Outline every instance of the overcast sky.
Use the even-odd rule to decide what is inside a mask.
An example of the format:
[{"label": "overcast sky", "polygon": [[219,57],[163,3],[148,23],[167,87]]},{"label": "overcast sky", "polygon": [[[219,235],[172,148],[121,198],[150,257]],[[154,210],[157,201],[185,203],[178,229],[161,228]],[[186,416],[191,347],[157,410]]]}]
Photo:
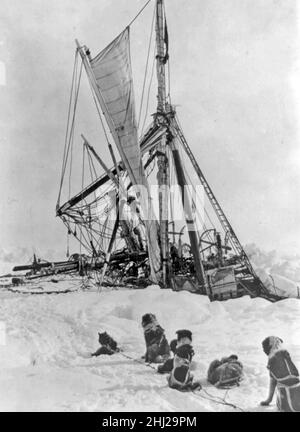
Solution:
[{"label": "overcast sky", "polygon": [[[239,237],[243,244],[254,242],[265,250],[281,250],[286,254],[300,253],[300,207],[299,84],[300,70],[298,0],[166,0],[170,45],[171,83],[172,100],[175,105],[192,150]],[[58,192],[75,44],[76,37],[96,54],[118,34],[144,4],[145,0],[1,0],[0,7],[0,192],[1,196],[0,219],[0,250],[10,251],[13,247],[34,249],[41,255],[55,251],[57,258],[63,257],[66,249],[66,230],[61,221],[54,216]],[[132,27],[132,51],[137,100],[140,93],[153,8],[151,3]],[[94,109],[90,96],[83,94],[82,104],[87,118],[94,119]]]}]

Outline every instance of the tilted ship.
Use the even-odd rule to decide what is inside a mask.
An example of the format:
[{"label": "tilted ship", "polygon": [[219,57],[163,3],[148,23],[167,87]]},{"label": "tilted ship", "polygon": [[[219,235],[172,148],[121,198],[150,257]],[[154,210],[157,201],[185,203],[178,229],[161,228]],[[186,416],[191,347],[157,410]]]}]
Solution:
[{"label": "tilted ship", "polygon": [[[163,288],[184,289],[209,296],[211,300],[238,297],[243,295],[262,296],[274,302],[280,298],[266,288],[256,273],[245,251],[199,165],[186,139],[170,96],[169,39],[164,0],[156,0],[150,37],[154,44],[153,56],[149,45],[141,105],[148,116],[148,125],[142,127],[136,116],[130,48],[131,23],[107,46],[95,56],[87,46],[76,41],[76,48],[61,180],[56,212],[66,226],[70,236],[74,236],[80,243],[85,255],[80,254],[77,261],[81,274],[93,272],[99,284],[145,286],[155,283]],[[61,203],[63,187],[70,188],[72,165],[72,157],[74,149],[76,116],[81,79],[84,72],[87,77],[96,110],[102,130],[102,143],[92,146],[87,137],[82,134],[81,141],[83,160],[81,173],[72,174],[82,178],[81,190]],[[145,98],[147,77],[151,85],[155,66],[157,82],[155,93],[157,100],[155,113],[148,113]],[[107,145],[112,162],[107,163],[98,153]],[[148,96],[152,88],[149,83]]]}]

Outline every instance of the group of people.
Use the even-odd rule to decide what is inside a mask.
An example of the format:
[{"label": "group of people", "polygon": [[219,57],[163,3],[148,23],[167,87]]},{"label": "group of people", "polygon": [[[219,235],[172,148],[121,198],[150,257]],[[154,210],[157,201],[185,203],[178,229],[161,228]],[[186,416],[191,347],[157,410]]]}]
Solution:
[{"label": "group of people", "polygon": [[[149,312],[142,317],[142,323],[146,348],[145,354],[142,358],[148,363],[158,363],[157,372],[161,374],[168,374],[167,380],[169,387],[181,391],[193,391],[202,389],[200,382],[194,379],[191,369],[192,360],[195,353],[192,344],[192,332],[187,329],[181,329],[176,332],[177,337],[168,343],[164,330],[159,324],[155,315]],[[268,368],[270,376],[269,394],[266,400],[260,403],[264,406],[269,405],[273,399],[276,388],[277,390],[277,406],[279,411],[288,412],[300,412],[300,386],[299,373],[281,339],[275,336],[269,336],[262,343],[263,350],[268,357]],[[233,354],[228,357],[224,357],[220,360],[214,360],[208,368],[207,379],[210,383],[219,388],[229,388],[239,384],[243,378],[243,366],[237,355]],[[98,333],[99,337],[100,348],[90,355],[97,356],[105,354],[110,355],[120,352],[120,348],[110,335],[105,332]]]}]

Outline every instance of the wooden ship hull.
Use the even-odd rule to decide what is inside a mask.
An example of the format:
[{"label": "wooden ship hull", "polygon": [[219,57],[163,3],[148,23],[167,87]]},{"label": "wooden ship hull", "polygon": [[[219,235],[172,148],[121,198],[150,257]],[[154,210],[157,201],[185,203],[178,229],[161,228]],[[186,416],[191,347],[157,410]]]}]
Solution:
[{"label": "wooden ship hull", "polygon": [[[93,58],[90,49],[76,41],[76,49],[61,180],[56,212],[66,226],[69,234],[77,239],[89,259],[78,259],[78,270],[85,275],[95,272],[99,285],[132,283],[139,287],[155,284],[176,290],[186,289],[199,294],[208,295],[211,300],[223,300],[244,295],[259,296],[275,301],[281,298],[269,292],[257,275],[245,251],[201,169],[186,139],[170,96],[168,77],[170,57],[168,28],[163,0],[156,0],[154,13],[155,19],[155,31],[153,25],[150,38],[155,46],[154,61],[156,65],[157,90],[155,95],[157,101],[156,112],[149,117],[148,129],[142,131],[136,120],[130,52],[130,24],[107,46]],[[71,155],[74,150],[74,127],[82,69],[86,73],[103,133],[103,139],[111,157],[111,162],[107,164],[99,154],[99,145],[95,149],[83,134],[80,145],[83,150],[83,165],[89,163],[90,181],[83,185],[76,195],[68,196],[61,204],[64,185],[71,180]],[[181,204],[183,215],[180,222],[174,218],[174,198],[169,188],[175,185],[179,188],[176,205]],[[153,197],[150,192],[154,172],[158,188],[156,216],[154,218]],[[204,210],[197,205],[197,189],[190,176],[194,176],[203,194]],[[141,190],[141,185],[148,194],[146,198]],[[70,175],[65,174],[70,165]]]}]

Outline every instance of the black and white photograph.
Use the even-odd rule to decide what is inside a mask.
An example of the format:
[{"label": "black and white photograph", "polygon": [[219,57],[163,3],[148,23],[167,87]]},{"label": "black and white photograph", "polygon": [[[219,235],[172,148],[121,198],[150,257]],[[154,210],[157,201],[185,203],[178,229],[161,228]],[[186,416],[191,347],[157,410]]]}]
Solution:
[{"label": "black and white photograph", "polygon": [[100,428],[135,429],[141,422],[127,413],[150,413],[144,426],[161,427],[200,427],[199,419],[190,413],[269,413],[300,412],[300,0],[0,0],[0,412],[22,413],[61,412],[101,413]]}]

